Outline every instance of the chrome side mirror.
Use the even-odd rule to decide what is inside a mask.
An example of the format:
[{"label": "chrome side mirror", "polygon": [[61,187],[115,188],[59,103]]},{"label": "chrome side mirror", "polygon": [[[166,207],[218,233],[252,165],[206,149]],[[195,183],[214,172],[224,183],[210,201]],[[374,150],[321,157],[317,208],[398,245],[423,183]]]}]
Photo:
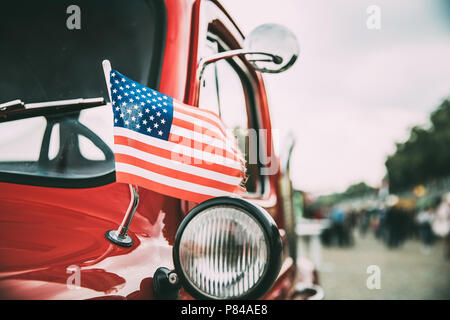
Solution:
[{"label": "chrome side mirror", "polygon": [[288,29],[282,25],[274,24],[263,24],[254,29],[245,40],[244,45],[245,49],[249,52],[265,52],[277,57],[277,59],[261,59],[258,54],[250,54],[246,56],[247,60],[251,62],[254,67],[261,72],[272,73],[277,73],[282,72],[290,68],[295,62],[299,55],[299,46],[296,36]]},{"label": "chrome side mirror", "polygon": [[256,70],[267,73],[280,73],[290,68],[295,62],[299,55],[299,46],[296,36],[289,30],[283,26],[276,24],[263,24],[252,31],[245,40],[243,49],[230,50],[222,52],[203,58],[199,61],[198,72],[198,79],[201,79],[206,66],[211,63],[236,56],[245,56],[247,60],[251,63]]}]

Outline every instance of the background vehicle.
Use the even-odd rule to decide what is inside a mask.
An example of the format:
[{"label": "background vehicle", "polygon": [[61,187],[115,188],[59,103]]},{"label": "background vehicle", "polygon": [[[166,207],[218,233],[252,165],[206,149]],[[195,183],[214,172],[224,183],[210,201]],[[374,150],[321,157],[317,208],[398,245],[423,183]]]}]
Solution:
[{"label": "background vehicle", "polygon": [[[197,67],[202,58],[228,50],[238,49],[243,46],[244,36],[219,3],[212,1],[130,1],[125,8],[120,1],[108,1],[107,5],[98,1],[78,1],[83,14],[81,30],[69,30],[64,23],[66,4],[45,1],[23,7],[18,4],[0,14],[2,33],[0,64],[2,75],[0,93],[2,102],[20,99],[28,103],[0,111],[0,130],[2,137],[0,149],[0,297],[5,299],[86,299],[90,298],[127,299],[154,298],[152,280],[158,267],[173,267],[172,248],[176,231],[183,218],[196,204],[168,197],[140,188],[140,203],[129,230],[135,244],[132,248],[121,248],[105,240],[105,231],[118,228],[129,203],[128,185],[114,183],[114,162],[111,150],[112,138],[110,109],[99,100],[79,100],[53,104],[28,104],[33,102],[102,97],[108,99],[100,62],[106,57],[125,75],[188,104],[206,106],[219,113],[227,125],[237,130],[267,129],[267,142],[258,144],[274,162],[280,161],[274,154],[267,98],[262,77],[241,55],[206,66],[202,78],[198,77]],[[289,251],[287,241],[292,235],[287,227],[293,213],[289,208],[289,190],[281,187],[282,174],[279,163],[271,163],[278,168],[273,175],[262,175],[261,170],[268,164],[260,163],[249,167],[246,198],[266,209],[277,223],[283,238],[284,250],[281,271],[274,285],[264,299],[286,299],[294,295],[297,278],[294,250]],[[66,281],[74,270],[80,270],[81,288],[70,290]],[[180,298],[192,298],[182,290]]]}]

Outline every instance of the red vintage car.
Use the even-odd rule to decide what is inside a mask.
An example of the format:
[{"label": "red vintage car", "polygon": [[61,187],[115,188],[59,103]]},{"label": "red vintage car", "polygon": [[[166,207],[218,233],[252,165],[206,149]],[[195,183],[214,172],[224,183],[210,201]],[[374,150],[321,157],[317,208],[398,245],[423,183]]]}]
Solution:
[{"label": "red vintage car", "polygon": [[[299,292],[295,286],[300,280],[312,285],[318,282],[312,269],[303,274],[296,265],[296,246],[287,150],[282,162],[274,152],[268,101],[260,71],[278,72],[288,68],[296,59],[296,52],[287,58],[258,48],[260,35],[280,28],[265,26],[247,39],[218,1],[192,0],[140,0],[123,2],[118,0],[98,1],[79,1],[69,10],[65,2],[43,1],[2,5],[0,16],[1,37],[0,42],[0,181],[0,299],[149,299],[234,298],[290,299],[308,291]],[[265,130],[266,136],[258,142],[259,155],[265,155],[270,161],[259,160],[248,166],[245,200],[216,198],[201,204],[184,201],[140,188],[130,201],[130,186],[115,182],[110,108],[101,63],[103,59],[108,59],[122,72],[139,82],[186,103],[217,112],[228,126],[243,131],[251,129]],[[230,230],[226,249],[214,251],[221,227],[218,223],[209,230],[212,240],[196,251],[185,253],[186,241],[194,241],[185,234],[198,232],[202,213],[211,209],[240,211],[242,216],[239,232],[247,232],[245,223],[254,224],[254,234],[262,234],[266,242],[247,246]],[[127,212],[131,222],[126,235],[131,239],[128,246],[108,240],[108,231],[117,230]],[[202,274],[200,264],[213,264],[219,261],[229,264]],[[247,260],[231,259],[230,255],[241,256],[244,249]],[[250,268],[236,270],[236,263]],[[79,18],[78,24],[68,20]]]}]

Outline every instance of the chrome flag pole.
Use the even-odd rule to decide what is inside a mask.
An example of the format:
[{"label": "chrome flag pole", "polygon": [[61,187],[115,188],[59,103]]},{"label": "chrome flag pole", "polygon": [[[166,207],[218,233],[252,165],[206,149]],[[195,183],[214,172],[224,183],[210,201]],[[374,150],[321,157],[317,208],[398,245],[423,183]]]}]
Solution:
[{"label": "chrome flag pole", "polygon": [[130,184],[129,184],[131,199],[128,208],[121,224],[117,230],[111,230],[107,231],[105,235],[108,240],[117,245],[125,247],[129,247],[133,245],[133,241],[131,237],[127,234],[128,232],[129,226],[131,222],[135,212],[138,206],[139,202],[138,188]]},{"label": "chrome flag pole", "polygon": [[[108,240],[117,245],[124,247],[129,247],[133,245],[133,240],[128,234],[128,230],[139,203],[138,187],[133,185],[129,184],[130,194],[131,199],[128,207],[124,217],[120,225],[117,230],[110,230],[106,232],[105,236]],[[111,92],[110,90],[111,86],[110,79],[111,65],[109,60],[104,60],[102,64],[109,97],[112,104]]]}]

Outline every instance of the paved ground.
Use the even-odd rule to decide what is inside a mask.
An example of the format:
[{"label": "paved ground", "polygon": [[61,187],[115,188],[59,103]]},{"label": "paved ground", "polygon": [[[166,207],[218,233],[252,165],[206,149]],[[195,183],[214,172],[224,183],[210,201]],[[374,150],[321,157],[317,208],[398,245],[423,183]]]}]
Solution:
[{"label": "paved ground", "polygon": [[[321,284],[324,289],[326,299],[450,299],[450,261],[444,259],[442,243],[437,243],[429,254],[422,253],[420,242],[413,240],[409,240],[399,249],[388,249],[379,241],[370,235],[365,238],[356,237],[355,247],[349,248],[324,248],[322,269],[320,275]],[[366,272],[369,265],[377,265],[380,269],[380,289],[368,289],[366,284],[367,278],[372,275]]]}]

